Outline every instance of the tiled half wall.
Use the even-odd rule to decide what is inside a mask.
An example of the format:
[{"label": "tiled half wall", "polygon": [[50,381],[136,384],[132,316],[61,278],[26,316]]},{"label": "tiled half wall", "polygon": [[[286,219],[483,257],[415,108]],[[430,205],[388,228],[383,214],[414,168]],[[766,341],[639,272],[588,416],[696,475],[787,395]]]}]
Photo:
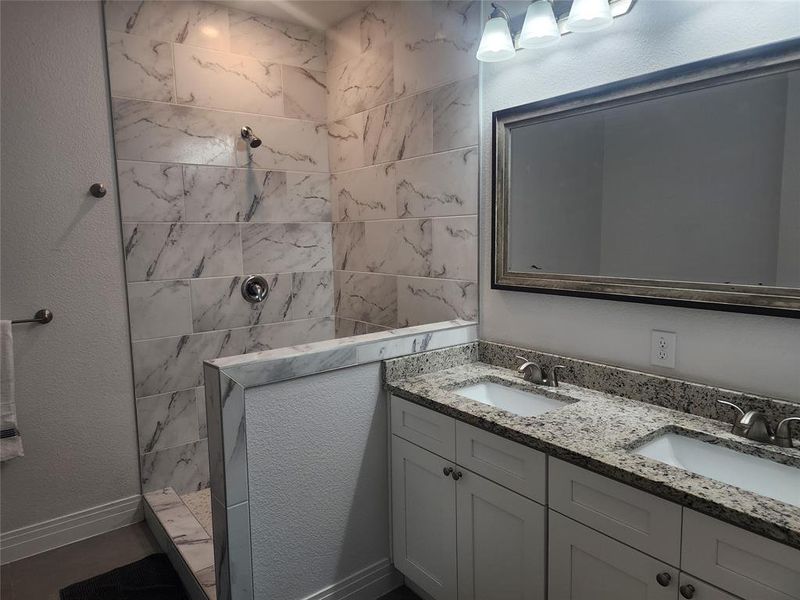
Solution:
[{"label": "tiled half wall", "polygon": [[[181,494],[209,485],[202,360],[403,326],[477,316],[477,64],[473,57],[480,31],[479,2],[377,2],[326,33],[209,3],[111,0],[105,4],[107,45],[129,303],[143,487],[145,492],[169,486]],[[263,274],[272,288],[266,303],[247,304],[238,292],[244,275]],[[250,125],[264,144],[252,150],[239,136],[242,125]]]}]

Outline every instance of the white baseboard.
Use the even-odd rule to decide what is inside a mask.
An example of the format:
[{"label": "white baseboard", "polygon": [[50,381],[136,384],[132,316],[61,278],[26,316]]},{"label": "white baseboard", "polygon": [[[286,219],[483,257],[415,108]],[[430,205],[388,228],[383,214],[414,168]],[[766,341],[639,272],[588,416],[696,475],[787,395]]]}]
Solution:
[{"label": "white baseboard", "polygon": [[303,599],[304,600],[374,600],[403,584],[403,577],[393,566],[388,559],[383,559],[364,569],[355,573],[332,585]]},{"label": "white baseboard", "polygon": [[67,515],[0,534],[0,564],[5,564],[120,528],[143,520],[141,495],[135,495]]}]

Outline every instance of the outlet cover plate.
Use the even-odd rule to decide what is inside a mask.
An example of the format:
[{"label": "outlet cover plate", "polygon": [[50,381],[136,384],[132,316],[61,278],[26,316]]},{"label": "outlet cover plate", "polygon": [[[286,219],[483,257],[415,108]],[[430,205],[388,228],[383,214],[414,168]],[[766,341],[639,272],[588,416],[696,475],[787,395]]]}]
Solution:
[{"label": "outlet cover plate", "polygon": [[677,338],[676,333],[657,330],[653,330],[651,338],[651,364],[662,367],[671,368],[675,368]]}]

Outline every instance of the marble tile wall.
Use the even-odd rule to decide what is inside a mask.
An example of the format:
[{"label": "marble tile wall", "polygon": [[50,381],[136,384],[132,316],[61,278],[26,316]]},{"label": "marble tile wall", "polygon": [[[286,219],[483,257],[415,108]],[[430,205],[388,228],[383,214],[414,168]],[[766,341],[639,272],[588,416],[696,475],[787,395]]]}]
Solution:
[{"label": "marble tile wall", "polygon": [[[480,34],[479,1],[377,1],[324,33],[202,1],[109,0],[105,4],[108,58],[130,315],[143,484],[146,492],[170,484],[180,495],[209,485],[202,360],[452,319],[474,320],[477,316],[477,188],[478,168],[477,63],[474,56]],[[248,305],[238,292],[244,276],[265,275],[272,291],[265,304]],[[238,132],[248,124],[264,142],[257,150],[247,147]]]},{"label": "marble tile wall", "polygon": [[336,332],[361,333],[451,319],[475,320],[477,316],[478,82],[478,64],[474,57],[481,31],[480,2],[468,1],[376,2],[327,31],[327,109],[333,231],[333,256]]},{"label": "marble tile wall", "polygon": [[[324,33],[207,3],[190,1],[110,1],[105,4],[108,56],[129,303],[143,487],[146,493],[168,485],[180,494],[208,487],[209,471],[202,360],[329,339],[348,330],[334,318],[330,173],[328,159],[326,56]],[[271,289],[267,302],[251,305],[239,294],[243,276],[256,273],[266,276]],[[250,125],[264,144],[251,150],[238,135],[241,126]]]}]

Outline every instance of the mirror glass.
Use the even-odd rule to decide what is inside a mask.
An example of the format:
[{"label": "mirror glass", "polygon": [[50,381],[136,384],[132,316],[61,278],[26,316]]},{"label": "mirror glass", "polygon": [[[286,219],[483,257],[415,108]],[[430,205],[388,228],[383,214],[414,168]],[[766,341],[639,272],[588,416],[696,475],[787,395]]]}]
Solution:
[{"label": "mirror glass", "polygon": [[556,274],[703,283],[800,288],[800,71],[789,71],[617,103],[613,106],[529,119],[507,125],[506,224],[507,270],[515,273]]}]

